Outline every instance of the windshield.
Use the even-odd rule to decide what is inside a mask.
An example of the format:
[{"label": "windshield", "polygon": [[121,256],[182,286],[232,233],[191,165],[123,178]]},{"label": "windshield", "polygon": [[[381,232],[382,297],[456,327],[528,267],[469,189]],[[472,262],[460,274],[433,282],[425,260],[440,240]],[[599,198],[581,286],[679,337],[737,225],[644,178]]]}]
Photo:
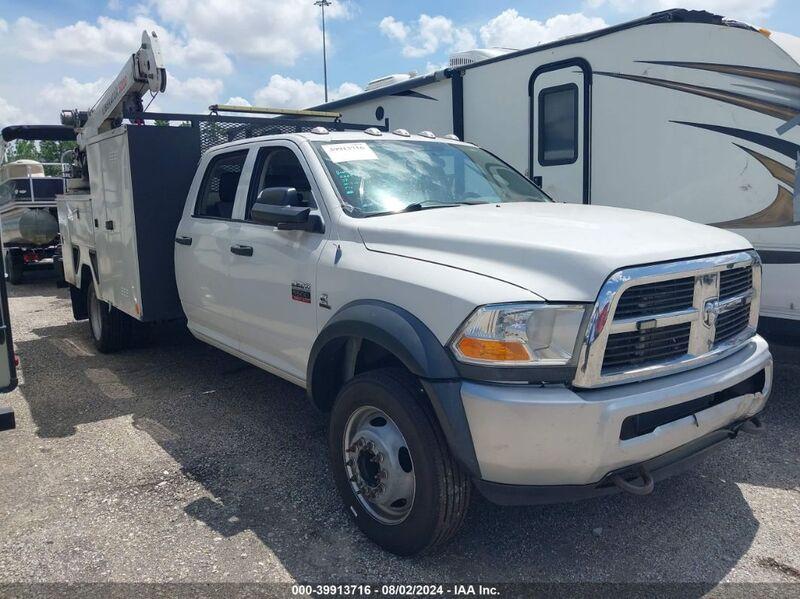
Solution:
[{"label": "windshield", "polygon": [[472,204],[512,202],[541,202],[550,200],[543,192],[511,167],[486,151],[473,146],[445,143],[404,140],[370,140],[353,142],[312,142],[315,150],[330,174],[346,211],[354,216],[374,216],[388,213]]}]

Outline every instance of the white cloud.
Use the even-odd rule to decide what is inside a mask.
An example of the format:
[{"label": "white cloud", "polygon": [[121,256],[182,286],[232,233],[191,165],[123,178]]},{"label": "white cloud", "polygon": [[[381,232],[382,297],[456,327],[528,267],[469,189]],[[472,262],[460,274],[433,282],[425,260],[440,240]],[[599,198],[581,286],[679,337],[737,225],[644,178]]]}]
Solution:
[{"label": "white cloud", "polygon": [[169,32],[153,20],[144,16],[138,16],[128,21],[99,16],[95,24],[84,21],[78,21],[70,25],[52,29],[28,17],[19,17],[9,28],[11,34],[0,41],[0,47],[7,52],[17,54],[33,62],[44,63],[55,61],[63,61],[81,65],[122,64],[140,44],[143,30],[157,31],[166,65],[191,65],[195,68],[226,74],[232,72],[232,62],[221,48],[206,40],[185,37]]},{"label": "white cloud", "polygon": [[383,18],[379,24],[379,28],[382,33],[391,39],[404,42],[408,35],[408,27],[403,22],[396,20],[393,16],[388,16]]},{"label": "white cloud", "polygon": [[[506,9],[479,28],[477,34],[467,27],[458,26],[451,20],[441,15],[433,16],[422,14],[414,24],[408,24],[389,16],[383,18],[379,25],[380,32],[390,39],[403,44],[402,51],[403,55],[414,58],[432,55],[443,49],[450,53],[477,47],[476,39],[479,35],[482,44],[487,47],[498,47],[525,48],[566,36],[605,27],[605,21],[598,17],[589,17],[581,13],[565,14],[557,15],[543,22],[521,16],[515,9]],[[428,70],[437,63],[428,62]]]},{"label": "white cloud", "polygon": [[[62,77],[60,84],[46,84],[36,95],[35,103],[40,108],[50,108],[51,116],[48,122],[57,122],[61,109],[71,109],[76,108],[84,110],[93,106],[110,84],[112,80],[105,78],[100,78],[94,81],[82,83],[71,77]],[[43,117],[46,112],[42,109]]]},{"label": "white cloud", "polygon": [[453,52],[476,47],[476,41],[474,35],[468,28],[456,26],[452,20],[441,15],[433,16],[422,14],[414,25],[408,25],[390,16],[385,18],[380,22],[379,27],[382,33],[391,39],[405,43],[402,50],[404,56],[411,57],[423,57],[437,52],[441,47]]},{"label": "white cloud", "polygon": [[589,0],[589,5],[594,8],[607,5],[622,12],[646,13],[674,8],[677,3],[682,8],[704,10],[730,18],[748,21],[756,21],[766,18],[770,13],[775,4],[775,0],[684,0],[678,3],[673,0]]},{"label": "white cloud", "polygon": [[[309,0],[152,0],[156,10],[162,20],[185,32],[188,39],[201,39],[225,49],[228,53],[290,65],[303,55],[318,52],[322,44],[319,9]],[[326,9],[326,18],[331,20],[350,17],[351,11],[349,2],[336,2]]]},{"label": "white cloud", "polygon": [[251,106],[250,102],[246,99],[240,96],[233,96],[227,100],[226,104],[236,106]]},{"label": "white cloud", "polygon": [[[305,108],[324,103],[324,88],[322,84],[312,81],[304,81],[275,74],[271,76],[267,85],[257,90],[254,94],[254,103],[259,106],[291,108]],[[329,89],[329,100],[334,100],[361,92],[362,88],[356,84],[349,82],[344,82],[337,88]]]},{"label": "white cloud", "polygon": [[489,47],[525,48],[555,40],[566,36],[585,32],[605,27],[607,23],[600,17],[588,17],[581,13],[565,14],[556,15],[543,22],[521,16],[515,9],[507,9],[492,19],[480,28],[480,37],[483,44]]},{"label": "white cloud", "polygon": [[[198,103],[212,103],[217,102],[223,89],[224,85],[220,79],[210,79],[197,77],[183,80],[172,77],[168,82],[168,94],[164,97],[173,97],[177,99],[190,99]],[[194,110],[202,110],[199,106]]]},{"label": "white cloud", "polygon": [[[121,64],[139,44],[142,30],[157,31],[167,66],[187,66],[224,75],[233,72],[233,57],[238,56],[263,60],[284,65],[294,64],[302,55],[320,52],[322,41],[318,8],[309,0],[151,0],[134,8],[135,15],[129,20],[99,16],[95,22],[80,20],[62,27],[51,27],[23,15],[11,24],[0,19],[0,32],[11,33],[0,38],[0,51],[22,56],[29,60],[42,63],[58,61],[84,65]],[[327,8],[325,17],[331,20],[348,18],[355,12],[348,1],[340,1]],[[108,8],[116,7],[113,0]]]},{"label": "white cloud", "polygon": [[2,97],[0,97],[0,129],[8,125],[21,124],[26,124],[31,121],[31,116],[23,110],[12,104]]}]

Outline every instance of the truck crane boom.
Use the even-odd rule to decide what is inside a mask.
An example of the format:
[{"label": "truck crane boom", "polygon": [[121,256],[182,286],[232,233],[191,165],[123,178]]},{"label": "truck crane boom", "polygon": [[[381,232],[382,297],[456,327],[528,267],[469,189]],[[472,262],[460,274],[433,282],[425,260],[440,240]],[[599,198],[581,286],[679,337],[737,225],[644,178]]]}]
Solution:
[{"label": "truck crane boom", "polygon": [[139,112],[143,109],[142,98],[147,91],[153,93],[164,92],[166,88],[166,70],[164,66],[158,37],[155,32],[149,33],[144,30],[140,48],[131,56],[113,82],[89,111],[65,110],[60,114],[62,124],[74,127],[77,134],[77,142],[80,149],[84,151],[89,139],[100,133],[119,126],[125,113],[129,111]]}]

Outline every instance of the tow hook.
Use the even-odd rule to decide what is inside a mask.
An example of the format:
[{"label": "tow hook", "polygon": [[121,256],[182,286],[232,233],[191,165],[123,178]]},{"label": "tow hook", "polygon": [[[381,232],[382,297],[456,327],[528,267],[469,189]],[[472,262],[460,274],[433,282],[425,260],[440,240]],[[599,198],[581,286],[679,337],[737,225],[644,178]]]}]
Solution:
[{"label": "tow hook", "polygon": [[643,484],[633,484],[632,482],[625,480],[621,474],[614,475],[611,479],[613,484],[623,491],[640,496],[648,495],[652,493],[654,489],[654,481],[651,475],[644,466],[639,466],[637,473]]},{"label": "tow hook", "polygon": [[757,415],[750,419],[744,422],[741,426],[739,430],[751,434],[759,435],[764,433],[766,430],[766,426]]}]

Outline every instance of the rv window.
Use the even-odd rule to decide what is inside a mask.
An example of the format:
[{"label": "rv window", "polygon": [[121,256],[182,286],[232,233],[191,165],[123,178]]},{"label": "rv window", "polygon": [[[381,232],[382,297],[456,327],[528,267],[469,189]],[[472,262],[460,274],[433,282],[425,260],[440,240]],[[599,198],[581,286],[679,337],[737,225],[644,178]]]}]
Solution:
[{"label": "rv window", "polygon": [[260,148],[256,162],[248,196],[248,200],[244,218],[249,221],[251,209],[261,190],[272,187],[291,187],[296,188],[299,206],[316,208],[308,178],[296,154],[290,148],[282,146],[273,146]]},{"label": "rv window", "polygon": [[538,161],[542,166],[569,164],[573,163],[577,160],[578,152],[578,87],[573,83],[544,89],[539,93],[538,102]]},{"label": "rv window", "polygon": [[194,216],[215,218],[230,219],[232,214],[238,184],[247,154],[246,150],[219,155],[213,158],[207,167],[195,207]]}]

